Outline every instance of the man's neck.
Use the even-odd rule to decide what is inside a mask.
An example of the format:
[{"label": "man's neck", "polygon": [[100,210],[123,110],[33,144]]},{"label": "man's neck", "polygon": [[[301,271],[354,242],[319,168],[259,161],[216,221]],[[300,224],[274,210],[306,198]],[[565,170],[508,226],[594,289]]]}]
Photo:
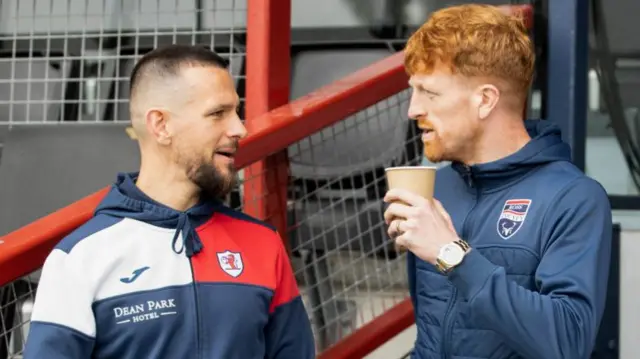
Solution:
[{"label": "man's neck", "polygon": [[174,168],[169,166],[159,167],[147,164],[143,161],[136,184],[139,189],[148,196],[155,201],[178,211],[185,211],[197,204],[200,196],[200,192],[196,185],[189,181],[184,175]]},{"label": "man's neck", "polygon": [[523,148],[531,139],[527,131],[523,121],[520,116],[516,117],[495,119],[488,123],[480,137],[473,148],[469,150],[473,153],[473,157],[463,161],[468,165],[487,163],[496,161],[511,155]]}]

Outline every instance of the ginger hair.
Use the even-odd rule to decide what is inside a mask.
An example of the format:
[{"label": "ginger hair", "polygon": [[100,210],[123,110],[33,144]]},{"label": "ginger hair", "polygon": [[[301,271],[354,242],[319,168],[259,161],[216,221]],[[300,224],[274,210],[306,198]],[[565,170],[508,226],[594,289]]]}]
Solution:
[{"label": "ginger hair", "polygon": [[445,66],[454,74],[459,74],[471,78],[490,78],[509,86],[509,90],[525,97],[533,78],[535,56],[525,23],[521,17],[509,15],[498,7],[488,5],[470,4],[442,9],[433,13],[429,20],[418,29],[408,40],[405,50],[405,67],[408,75],[432,73],[436,67]]}]

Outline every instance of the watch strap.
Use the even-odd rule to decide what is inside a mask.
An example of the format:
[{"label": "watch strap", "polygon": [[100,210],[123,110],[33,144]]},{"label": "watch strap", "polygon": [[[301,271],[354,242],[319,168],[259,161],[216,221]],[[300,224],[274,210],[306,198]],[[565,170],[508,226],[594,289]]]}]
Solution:
[{"label": "watch strap", "polygon": [[[439,258],[436,258],[436,265],[435,265],[438,270],[443,273],[446,274],[456,267],[454,266],[449,265],[443,261]],[[470,248],[469,244],[465,241],[461,239],[458,240],[453,242],[453,243],[457,245],[462,249],[465,254],[470,250]]]},{"label": "watch strap", "polygon": [[454,243],[461,247],[466,254],[468,252],[470,248],[469,244],[465,241],[461,239],[458,240],[453,242]]}]

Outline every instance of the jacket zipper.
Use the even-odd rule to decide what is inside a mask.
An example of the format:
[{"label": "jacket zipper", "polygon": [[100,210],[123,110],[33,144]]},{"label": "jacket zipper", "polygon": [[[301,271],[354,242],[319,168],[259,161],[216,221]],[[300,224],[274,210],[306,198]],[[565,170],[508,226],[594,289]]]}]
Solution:
[{"label": "jacket zipper", "polygon": [[[457,288],[452,287],[451,295],[448,307],[445,313],[443,327],[443,345],[444,349],[443,354],[443,359],[449,359],[451,356],[452,346],[451,339],[453,335],[453,320],[455,317],[455,310],[458,298],[458,293]],[[471,168],[466,167],[465,181],[468,186],[476,186],[476,197],[474,203],[471,208],[467,213],[463,221],[462,228],[462,239],[467,240],[468,234],[467,221],[476,207],[480,199],[480,190],[474,180]]]},{"label": "jacket zipper", "polygon": [[201,341],[200,334],[201,336],[200,325],[200,314],[199,299],[195,274],[191,258],[188,258],[191,270],[193,291],[194,293],[195,308],[196,320],[196,359],[201,358]]},{"label": "jacket zipper", "polygon": [[449,303],[444,317],[443,332],[443,345],[444,349],[443,354],[443,358],[446,359],[450,357],[451,348],[450,337],[452,334],[452,330],[453,326],[450,322],[454,316],[452,314],[455,303],[457,300],[457,288],[453,287]]}]

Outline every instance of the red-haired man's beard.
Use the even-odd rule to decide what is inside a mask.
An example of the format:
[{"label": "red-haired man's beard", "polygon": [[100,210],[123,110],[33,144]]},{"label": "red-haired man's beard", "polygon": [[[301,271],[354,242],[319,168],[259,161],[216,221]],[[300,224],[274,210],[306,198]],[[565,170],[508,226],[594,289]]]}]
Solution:
[{"label": "red-haired man's beard", "polygon": [[445,160],[445,147],[441,137],[440,137],[438,132],[430,121],[424,117],[418,119],[418,126],[423,131],[421,137],[423,144],[423,151],[426,158],[431,162],[436,163]]},{"label": "red-haired man's beard", "polygon": [[434,130],[427,135],[423,135],[423,151],[426,158],[432,163],[436,163],[447,160],[446,158],[446,153],[444,144],[442,140]]}]

